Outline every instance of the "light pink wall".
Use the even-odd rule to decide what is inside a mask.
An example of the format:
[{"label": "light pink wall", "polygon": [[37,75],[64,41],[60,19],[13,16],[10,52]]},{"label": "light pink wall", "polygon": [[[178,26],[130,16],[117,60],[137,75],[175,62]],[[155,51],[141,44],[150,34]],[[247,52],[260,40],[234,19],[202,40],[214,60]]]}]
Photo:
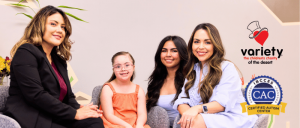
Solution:
[{"label": "light pink wall", "polygon": [[[224,0],[190,1],[190,2],[175,0],[134,1],[132,0],[121,1],[87,0],[78,1],[70,0],[53,0],[49,1],[41,0],[40,2],[42,7],[50,4],[56,6],[65,5],[87,9],[89,11],[82,11],[63,9],[89,22],[89,23],[80,22],[70,18],[73,28],[73,33],[71,37],[75,42],[72,48],[73,59],[70,63],[79,80],[72,88],[75,93],[80,91],[90,95],[94,86],[102,84],[109,79],[112,72],[111,64],[110,60],[113,54],[119,51],[128,51],[132,54],[136,61],[136,78],[134,82],[140,85],[146,92],[147,86],[147,79],[151,73],[154,67],[154,54],[159,43],[166,35],[179,35],[187,42],[195,26],[200,23],[207,22],[214,24],[219,30],[226,50],[226,58],[234,62],[241,70],[245,79],[245,85],[249,82],[252,74],[259,75],[268,75],[274,78],[279,82],[283,89],[283,102],[287,102],[286,113],[281,113],[280,116],[275,116],[275,123],[274,128],[285,128],[288,120],[291,128],[295,128],[299,127],[299,48],[299,26],[283,26],[256,0]],[[15,16],[16,13],[23,12],[33,14],[30,9],[23,10],[7,6],[0,5],[0,55],[4,56],[8,55],[11,48],[21,37],[26,26],[30,21],[27,17],[20,15]],[[278,49],[283,49],[283,55],[279,60],[275,61],[270,65],[250,65],[244,60],[240,49],[256,49],[262,47],[253,39],[248,39],[250,32],[247,28],[247,24],[257,19],[262,27],[267,27],[269,31],[269,36],[263,47],[268,48],[274,47]]]}]

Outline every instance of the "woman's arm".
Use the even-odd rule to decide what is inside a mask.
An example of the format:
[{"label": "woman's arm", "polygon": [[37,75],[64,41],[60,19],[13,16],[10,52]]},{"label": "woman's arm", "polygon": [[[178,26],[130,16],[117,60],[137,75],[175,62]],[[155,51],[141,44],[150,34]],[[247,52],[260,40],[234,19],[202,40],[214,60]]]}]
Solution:
[{"label": "woman's arm", "polygon": [[142,127],[140,128],[144,128],[143,127],[145,124],[147,120],[147,114],[146,105],[145,94],[142,88],[139,88],[138,97],[137,112],[138,117],[137,120],[137,125],[136,123],[137,128]]},{"label": "woman's arm", "polygon": [[100,98],[101,102],[101,106],[103,110],[104,117],[111,123],[121,125],[127,127],[132,127],[131,125],[126,122],[114,115],[113,107],[112,103],[112,99],[113,93],[109,86],[104,85],[102,90]]},{"label": "woman's arm", "polygon": [[207,106],[208,110],[208,113],[217,113],[225,110],[225,108],[217,102],[215,101],[211,101],[213,102],[205,103],[207,104],[198,105],[191,107],[190,106],[186,104],[182,104],[178,106],[178,110],[179,112],[182,116],[179,122],[176,122],[182,126],[180,127],[189,127],[194,125],[192,123],[194,119],[198,114],[203,112],[203,105]]},{"label": "woman's arm", "polygon": [[235,64],[233,64],[229,62],[224,62],[222,65],[222,76],[218,85],[215,87],[213,96],[211,97],[210,102],[202,105],[198,105],[191,107],[196,109],[193,110],[198,110],[198,113],[202,113],[203,112],[202,107],[203,105],[207,106],[208,112],[209,113],[216,113],[225,111],[226,112],[233,108],[235,105],[237,101],[238,97],[241,92],[241,81],[234,65]]},{"label": "woman's arm", "polygon": [[34,54],[38,54],[37,53],[29,47],[36,47],[30,44],[25,44],[21,46],[20,46],[18,50],[16,52],[13,59],[12,64],[13,72],[17,81],[19,87],[23,96],[27,103],[28,103],[36,108],[46,112],[56,117],[58,117],[62,119],[74,119],[74,118],[76,114],[76,109],[68,105],[63,103],[48,93],[44,88],[40,79],[44,76],[40,76],[38,68],[40,62],[39,62]]},{"label": "woman's arm", "polygon": [[[39,64],[39,63],[43,63],[45,61],[42,61],[36,57],[39,53],[36,52],[36,47],[30,44],[25,44],[21,46],[20,46],[18,50],[16,52],[12,62],[13,74],[14,72],[15,77],[22,94],[24,98],[27,103],[33,106],[37,109],[47,112],[50,115],[54,116],[61,119],[65,119],[72,120],[74,119],[76,114],[77,114],[77,110],[72,107],[71,106],[64,103],[63,103],[56,98],[49,94],[49,92],[45,90],[43,84],[42,86],[41,78],[45,77],[49,77],[47,76],[40,76],[39,69],[38,70]],[[84,116],[87,117],[93,117],[91,116]]]},{"label": "woman's arm", "polygon": [[[232,63],[228,62],[224,62],[222,65],[222,76],[218,85],[214,88],[212,97],[210,99],[209,103],[203,104],[204,105],[206,105],[208,109],[208,113],[228,112],[229,111],[236,105],[238,98],[238,97],[241,92],[240,90],[241,86],[241,81],[237,72],[236,69]],[[179,122],[181,125],[181,127],[185,127],[187,123],[189,126],[188,120],[192,122],[192,121],[198,113],[202,113],[203,111],[202,105],[201,105],[197,105],[192,107],[183,113],[181,118]]]},{"label": "woman's arm", "polygon": [[[71,92],[69,96],[68,104],[71,106],[75,109],[79,109],[80,108],[80,104],[78,104],[78,103],[75,98],[76,98],[73,92]],[[72,91],[71,89],[70,91]]]},{"label": "woman's arm", "polygon": [[[214,101],[218,103],[212,104],[217,106],[208,106],[208,112],[211,109],[213,110],[212,113],[220,112],[225,111],[223,112],[227,112],[234,108],[234,107],[239,101],[241,97],[239,97],[241,94],[241,80],[239,77],[239,75],[233,63],[232,63],[225,61],[222,65],[222,70],[223,70],[221,79],[220,80],[219,84],[215,87],[213,96],[211,97],[210,102],[211,103]],[[220,107],[221,105],[223,108],[222,110]],[[213,107],[213,108],[209,108],[209,107]]]},{"label": "woman's arm", "polygon": [[199,113],[203,113],[203,107],[204,105],[207,106],[208,111],[206,112],[212,114],[220,112],[225,111],[225,107],[224,107],[217,102],[215,101],[211,101],[213,102],[205,103],[207,104],[198,105],[191,107],[193,108],[198,111],[196,112]]},{"label": "woman's arm", "polygon": [[99,109],[98,111],[97,109],[97,105],[94,105],[91,103],[85,106],[80,106],[79,110],[78,108],[77,110],[77,114],[76,112],[75,119],[78,120],[82,120],[88,118],[97,118],[101,116],[102,116]]},{"label": "woman's arm", "polygon": [[188,104],[181,104],[179,105],[178,106],[178,110],[181,115],[186,111],[191,108]]},{"label": "woman's arm", "polygon": [[[181,90],[181,92],[178,96],[178,99],[174,102],[173,109],[178,110],[181,115],[184,111],[185,111],[190,108],[189,103],[190,103],[190,99],[186,97],[188,96],[186,95],[185,91],[185,87],[183,86]],[[187,79],[185,79],[184,86],[187,81]]]}]

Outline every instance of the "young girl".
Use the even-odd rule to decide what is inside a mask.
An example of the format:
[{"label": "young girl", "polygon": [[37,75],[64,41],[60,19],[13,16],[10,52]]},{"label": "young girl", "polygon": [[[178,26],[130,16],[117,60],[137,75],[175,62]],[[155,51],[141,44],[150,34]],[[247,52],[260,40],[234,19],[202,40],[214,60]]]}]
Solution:
[{"label": "young girl", "polygon": [[189,59],[184,69],[184,73],[186,76],[185,84],[178,98],[175,102],[173,108],[178,110],[182,116],[178,124],[180,124],[182,128],[207,128],[250,128],[254,126],[254,124],[258,117],[255,115],[249,116],[245,113],[242,113],[242,109],[240,103],[245,102],[244,98],[241,91],[241,81],[234,65],[234,64],[225,60],[224,55],[225,51],[218,31],[216,27],[209,23],[204,23],[198,25],[194,30],[188,44],[188,53]]},{"label": "young girl", "polygon": [[102,116],[105,128],[151,128],[147,125],[145,125],[147,118],[146,106],[145,99],[145,94],[143,90],[137,85],[132,82],[134,76],[135,62],[133,58],[130,53],[126,52],[117,52],[112,58],[113,69],[113,73],[111,77],[105,85],[104,83],[100,99],[101,103],[100,110],[104,110],[103,111],[104,116]]}]

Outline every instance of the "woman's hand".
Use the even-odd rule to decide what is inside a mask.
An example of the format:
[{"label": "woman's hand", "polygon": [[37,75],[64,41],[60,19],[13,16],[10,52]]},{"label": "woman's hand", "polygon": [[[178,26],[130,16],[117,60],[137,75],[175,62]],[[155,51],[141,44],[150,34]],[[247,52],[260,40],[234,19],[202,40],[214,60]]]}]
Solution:
[{"label": "woman's hand", "polygon": [[85,106],[80,105],[80,107],[81,108],[77,109],[77,114],[76,112],[75,119],[78,120],[82,120],[88,118],[97,118],[102,116],[103,111],[99,111],[101,110],[97,109],[99,107],[96,105],[94,105],[91,103]]},{"label": "woman's hand", "polygon": [[199,105],[192,107],[183,113],[181,118],[179,122],[176,123],[181,125],[181,128],[190,128],[192,125],[192,123],[194,119],[198,114],[200,112],[201,106],[202,105]]},{"label": "woman's hand", "polygon": [[98,105],[93,105],[93,103],[89,103],[91,104],[86,105],[90,107],[90,109],[97,111],[97,112],[101,117],[103,115],[103,111],[98,109]]},{"label": "woman's hand", "polygon": [[[97,105],[93,105],[91,102],[89,105],[91,109],[96,110],[99,115],[100,113],[100,118],[103,114],[103,111],[98,109],[97,110],[98,106]],[[80,108],[85,107],[82,105],[80,105]]]}]

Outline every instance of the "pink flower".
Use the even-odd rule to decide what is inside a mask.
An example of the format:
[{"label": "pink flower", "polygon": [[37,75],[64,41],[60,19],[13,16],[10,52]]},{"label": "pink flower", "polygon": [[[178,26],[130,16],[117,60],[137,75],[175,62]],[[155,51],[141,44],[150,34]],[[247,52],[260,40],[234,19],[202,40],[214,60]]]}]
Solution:
[{"label": "pink flower", "polygon": [[9,57],[6,57],[5,61],[9,60]]}]

